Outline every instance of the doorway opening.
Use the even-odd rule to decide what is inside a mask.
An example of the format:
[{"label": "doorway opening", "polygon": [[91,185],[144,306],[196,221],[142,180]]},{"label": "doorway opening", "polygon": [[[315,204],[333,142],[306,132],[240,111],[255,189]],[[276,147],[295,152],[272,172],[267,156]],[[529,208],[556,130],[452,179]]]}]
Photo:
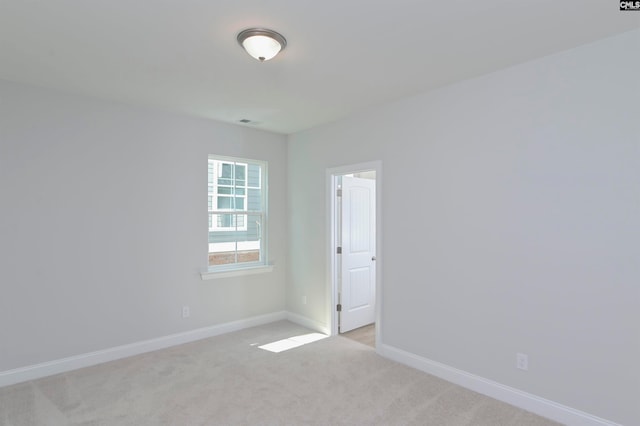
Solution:
[{"label": "doorway opening", "polygon": [[330,224],[329,228],[331,277],[330,291],[331,329],[333,335],[347,333],[346,337],[351,337],[361,342],[375,347],[380,343],[381,317],[381,280],[380,245],[381,227],[380,206],[381,162],[372,162],[331,169],[327,171],[328,180],[329,212]]}]

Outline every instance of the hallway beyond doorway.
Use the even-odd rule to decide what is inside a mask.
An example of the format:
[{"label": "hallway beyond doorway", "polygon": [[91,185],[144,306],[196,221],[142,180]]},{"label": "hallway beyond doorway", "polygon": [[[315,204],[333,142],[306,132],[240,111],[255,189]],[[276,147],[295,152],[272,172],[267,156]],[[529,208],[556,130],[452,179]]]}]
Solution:
[{"label": "hallway beyond doorway", "polygon": [[358,328],[342,334],[340,335],[342,336],[374,348],[375,348],[375,324],[371,324],[366,326]]}]

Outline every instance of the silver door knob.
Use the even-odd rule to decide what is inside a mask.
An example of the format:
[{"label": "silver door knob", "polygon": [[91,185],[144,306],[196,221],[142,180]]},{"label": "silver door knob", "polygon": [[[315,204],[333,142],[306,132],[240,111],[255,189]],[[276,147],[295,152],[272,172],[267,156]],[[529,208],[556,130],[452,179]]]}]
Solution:
[{"label": "silver door knob", "polygon": [[376,256],[372,256],[371,260],[374,261],[376,261]]}]

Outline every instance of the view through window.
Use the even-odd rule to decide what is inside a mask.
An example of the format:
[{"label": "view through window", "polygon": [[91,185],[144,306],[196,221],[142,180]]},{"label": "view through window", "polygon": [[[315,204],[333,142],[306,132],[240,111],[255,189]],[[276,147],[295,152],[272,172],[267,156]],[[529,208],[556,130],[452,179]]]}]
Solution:
[{"label": "view through window", "polygon": [[208,224],[209,266],[218,269],[230,269],[261,264],[265,264],[266,206],[266,163],[260,161],[216,156],[210,155],[208,161]]}]

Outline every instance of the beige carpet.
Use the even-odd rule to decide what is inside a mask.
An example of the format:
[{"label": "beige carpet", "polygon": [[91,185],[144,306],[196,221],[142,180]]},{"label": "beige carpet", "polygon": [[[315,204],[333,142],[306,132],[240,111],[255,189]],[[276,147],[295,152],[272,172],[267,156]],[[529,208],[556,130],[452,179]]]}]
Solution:
[{"label": "beige carpet", "polygon": [[[380,357],[369,347],[340,336],[327,338],[277,353],[263,350],[259,346],[312,332],[292,323],[282,321],[188,344],[8,387],[0,388],[0,426],[40,425],[492,425],[544,426],[555,423]],[[299,338],[283,342],[293,346],[306,340]]]},{"label": "beige carpet", "polygon": [[375,348],[375,324],[371,324],[341,334],[342,336],[374,348]]}]

